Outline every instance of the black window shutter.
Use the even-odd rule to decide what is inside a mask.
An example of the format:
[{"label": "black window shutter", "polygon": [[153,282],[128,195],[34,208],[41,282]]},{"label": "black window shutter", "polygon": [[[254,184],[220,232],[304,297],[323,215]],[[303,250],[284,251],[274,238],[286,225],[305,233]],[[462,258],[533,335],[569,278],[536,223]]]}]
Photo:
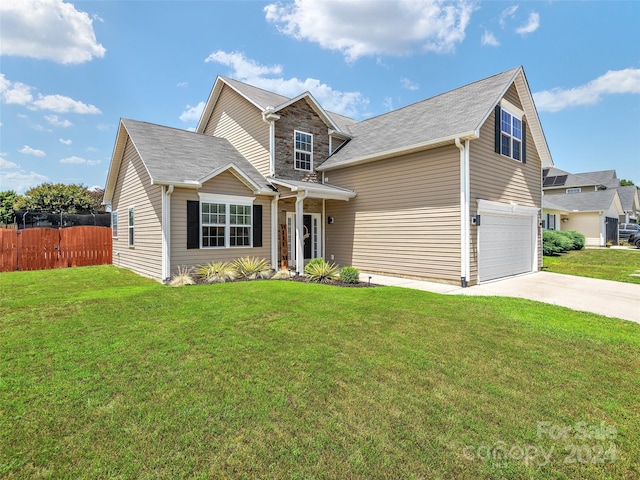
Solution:
[{"label": "black window shutter", "polygon": [[527,136],[526,123],[523,119],[522,124],[522,149],[521,156],[523,165],[524,164],[526,163],[526,138]]},{"label": "black window shutter", "polygon": [[500,105],[496,105],[495,110],[495,152],[499,154],[501,153],[501,109]]},{"label": "black window shutter", "polygon": [[200,244],[199,235],[199,201],[187,201],[187,249],[198,249]]},{"label": "black window shutter", "polygon": [[253,247],[262,247],[263,244],[262,239],[262,205],[253,205]]}]

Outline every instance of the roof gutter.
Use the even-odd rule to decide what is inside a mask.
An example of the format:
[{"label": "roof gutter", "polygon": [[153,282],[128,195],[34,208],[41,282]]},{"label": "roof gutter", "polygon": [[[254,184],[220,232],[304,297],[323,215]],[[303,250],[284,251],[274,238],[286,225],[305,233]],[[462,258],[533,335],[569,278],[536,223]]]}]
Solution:
[{"label": "roof gutter", "polygon": [[470,184],[469,175],[470,177],[469,159],[469,142],[468,138],[463,145],[458,137],[454,139],[456,147],[460,150],[460,222],[461,224],[460,247],[461,260],[460,265],[461,285],[464,289],[468,286],[470,271]]}]

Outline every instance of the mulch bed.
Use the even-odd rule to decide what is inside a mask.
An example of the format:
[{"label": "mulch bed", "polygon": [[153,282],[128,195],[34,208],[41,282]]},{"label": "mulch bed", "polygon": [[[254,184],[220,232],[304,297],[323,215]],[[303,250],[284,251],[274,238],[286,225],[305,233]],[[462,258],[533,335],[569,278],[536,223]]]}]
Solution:
[{"label": "mulch bed", "polygon": [[[338,280],[327,282],[321,284],[328,285],[350,288],[365,288],[376,287],[381,286],[376,284],[366,282],[352,283],[346,283]],[[292,281],[304,283],[314,283],[309,281],[305,276],[292,276],[291,278],[277,279],[265,279],[257,280],[237,279],[230,281],[233,282],[261,281]],[[198,284],[210,284],[203,279],[198,277],[193,277],[194,281]]]}]

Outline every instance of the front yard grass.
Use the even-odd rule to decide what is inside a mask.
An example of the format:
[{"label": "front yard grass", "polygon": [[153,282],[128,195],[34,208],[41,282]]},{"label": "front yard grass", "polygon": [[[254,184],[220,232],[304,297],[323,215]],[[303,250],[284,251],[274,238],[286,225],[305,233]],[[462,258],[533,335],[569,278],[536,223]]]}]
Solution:
[{"label": "front yard grass", "polygon": [[586,249],[578,251],[570,251],[559,256],[545,256],[543,260],[544,270],[551,272],[631,283],[640,284],[640,276],[632,276],[640,274],[640,249],[616,249],[602,248],[600,249]]},{"label": "front yard grass", "polygon": [[392,287],[352,289],[283,281],[260,281],[170,288],[113,266],[0,274],[0,478],[180,478],[385,479],[390,478],[479,479],[628,479],[640,477],[640,409],[640,325],[520,299],[446,296]]}]

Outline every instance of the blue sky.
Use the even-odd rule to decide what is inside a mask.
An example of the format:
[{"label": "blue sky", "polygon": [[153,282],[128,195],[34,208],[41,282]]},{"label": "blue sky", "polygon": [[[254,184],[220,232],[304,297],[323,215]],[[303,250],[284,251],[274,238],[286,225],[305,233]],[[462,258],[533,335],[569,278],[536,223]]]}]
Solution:
[{"label": "blue sky", "polygon": [[640,181],[640,2],[492,1],[331,1],[306,0],[277,2],[241,1],[120,1],[3,0],[0,4],[0,188],[22,191],[45,181],[104,186],[120,117],[193,130],[217,75],[225,75],[292,97],[308,89],[325,108],[359,119],[377,115],[523,64],[556,166],[574,173],[615,168],[619,177]]}]

